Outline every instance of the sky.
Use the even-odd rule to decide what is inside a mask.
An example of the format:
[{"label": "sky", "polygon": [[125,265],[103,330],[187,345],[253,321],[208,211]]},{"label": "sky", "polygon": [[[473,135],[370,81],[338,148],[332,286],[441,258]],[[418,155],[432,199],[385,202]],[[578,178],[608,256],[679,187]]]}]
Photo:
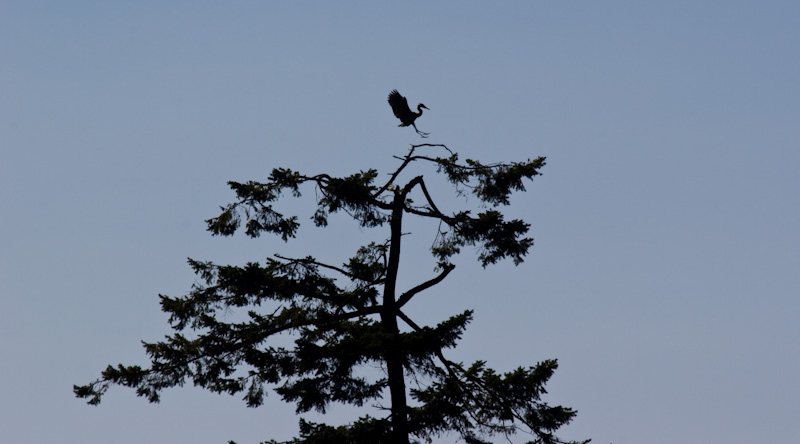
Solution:
[{"label": "sky", "polygon": [[[190,386],[165,391],[161,404],[149,404],[127,388],[112,388],[98,408],[72,396],[72,385],[93,381],[107,364],[147,364],[140,340],[157,341],[170,331],[157,294],[185,295],[195,280],[185,258],[239,265],[281,253],[340,263],[359,246],[384,235],[336,220],[322,233],[306,222],[296,240],[211,237],[203,223],[234,197],[225,182],[265,179],[273,167],[342,175],[374,167],[386,176],[419,138],[411,129],[399,127],[385,100],[392,88],[428,108],[417,127],[464,157],[495,163],[547,156],[544,173],[513,199],[507,215],[528,220],[536,243],[525,263],[479,267],[474,250],[464,250],[447,280],[414,300],[409,312],[429,324],[470,308],[476,317],[452,357],[467,362],[482,359],[498,371],[558,358],[559,368],[548,385],[547,402],[579,410],[575,420],[559,432],[562,438],[614,443],[800,443],[800,345],[800,218],[798,165],[800,161],[800,3],[791,1],[355,2],[183,1],[163,2],[0,1],[0,441],[17,443],[252,443],[295,436],[297,420],[293,406],[272,395],[261,409],[248,409],[240,398],[209,393]],[[435,228],[412,222],[404,249],[400,285],[408,288],[435,275],[427,255]],[[440,185],[433,192],[451,212],[474,204]],[[307,190],[302,198],[285,204],[304,219],[314,213],[314,190]],[[334,406],[329,421],[347,420],[354,411]]]}]

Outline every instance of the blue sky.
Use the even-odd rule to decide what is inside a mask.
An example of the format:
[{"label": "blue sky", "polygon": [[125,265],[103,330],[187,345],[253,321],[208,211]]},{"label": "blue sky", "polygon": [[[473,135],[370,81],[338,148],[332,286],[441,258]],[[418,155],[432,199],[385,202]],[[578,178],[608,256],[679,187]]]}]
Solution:
[{"label": "blue sky", "polygon": [[[184,295],[194,281],[185,258],[238,264],[280,253],[340,262],[358,246],[381,236],[337,221],[321,234],[309,227],[288,245],[277,239],[211,238],[202,223],[233,197],[225,181],[262,179],[278,165],[313,173],[347,174],[367,167],[389,171],[417,138],[411,129],[399,128],[385,100],[392,88],[429,107],[417,126],[462,155],[491,162],[547,156],[548,164],[526,193],[515,196],[508,213],[531,222],[536,244],[525,264],[481,268],[466,250],[448,280],[417,301],[415,315],[430,322],[472,307],[476,318],[453,357],[467,361],[482,359],[501,370],[556,357],[561,364],[549,387],[548,401],[576,408],[580,414],[561,436],[601,443],[796,443],[800,364],[800,215],[798,174],[800,135],[800,3],[786,1],[562,2],[346,2],[4,2],[0,3],[0,333],[0,427],[3,441],[18,443],[254,442],[292,437],[297,423],[292,407],[272,396],[261,409],[247,409],[241,400],[188,387],[169,391],[153,406],[125,389],[111,390],[98,409],[72,397],[71,384],[89,382],[109,363],[146,363],[139,340],[156,341],[169,331],[156,295]],[[401,278],[407,287],[432,275],[425,257],[433,228],[411,224]],[[435,191],[451,210],[468,204],[440,188]],[[289,207],[311,216],[314,193]],[[334,407],[332,421],[349,418],[353,411]]]}]

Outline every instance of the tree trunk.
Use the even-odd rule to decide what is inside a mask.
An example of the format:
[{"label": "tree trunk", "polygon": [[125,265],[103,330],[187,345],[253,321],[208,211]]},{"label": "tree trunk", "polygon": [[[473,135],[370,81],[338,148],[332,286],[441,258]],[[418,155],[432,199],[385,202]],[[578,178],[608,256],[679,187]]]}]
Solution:
[{"label": "tree trunk", "polygon": [[387,369],[387,374],[391,400],[391,414],[392,434],[390,444],[408,444],[408,426],[403,354],[399,349],[399,331],[395,309],[396,301],[396,283],[399,265],[403,208],[405,193],[398,190],[395,193],[391,218],[390,222],[391,234],[389,255],[383,302],[384,309],[381,315],[382,324],[392,337],[384,353]]}]

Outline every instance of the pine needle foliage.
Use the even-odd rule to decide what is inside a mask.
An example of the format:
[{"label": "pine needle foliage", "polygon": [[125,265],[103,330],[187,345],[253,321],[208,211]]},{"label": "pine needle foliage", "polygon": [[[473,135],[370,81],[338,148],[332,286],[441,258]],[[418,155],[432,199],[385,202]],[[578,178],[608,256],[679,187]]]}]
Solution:
[{"label": "pine needle foliage", "polygon": [[[160,342],[143,343],[151,362],[149,367],[119,365],[107,367],[96,381],[73,389],[77,396],[96,406],[112,385],[128,386],[151,402],[158,402],[162,390],[190,383],[213,392],[241,396],[249,408],[262,405],[270,389],[295,406],[297,414],[313,411],[324,413],[333,402],[354,405],[389,405],[376,411],[386,416],[364,416],[347,425],[334,426],[300,420],[298,437],[285,444],[404,444],[430,442],[441,435],[469,444],[487,444],[492,437],[506,438],[524,431],[533,439],[529,443],[554,444],[563,442],[553,434],[577,415],[573,409],[544,403],[545,385],[558,366],[554,359],[499,374],[480,361],[469,364],[447,360],[445,350],[455,347],[473,316],[472,310],[456,314],[434,326],[419,326],[403,309],[418,294],[440,283],[456,268],[452,260],[465,245],[479,248],[478,261],[485,267],[507,258],[519,265],[533,244],[526,221],[506,219],[499,209],[509,204],[510,193],[525,190],[525,183],[533,179],[545,164],[545,157],[513,163],[484,164],[470,159],[462,161],[443,144],[414,144],[385,183],[379,184],[377,170],[362,171],[345,177],[311,176],[276,167],[264,182],[229,182],[237,201],[220,208],[220,214],[206,222],[213,235],[229,236],[242,229],[248,237],[274,234],[285,241],[295,237],[300,224],[296,216],[279,213],[273,204],[288,194],[299,198],[304,187],[317,190],[317,207],[312,220],[317,227],[326,227],[332,214],[345,213],[362,227],[382,229],[388,233],[385,242],[360,246],[354,256],[341,265],[324,264],[312,256],[293,258],[276,255],[264,262],[233,266],[188,259],[199,280],[187,295],[179,297],[159,296],[173,332]],[[439,227],[431,252],[437,263],[435,276],[400,294],[396,289],[404,217],[423,217]],[[398,184],[400,174],[421,163],[430,163],[461,193],[470,192],[486,211],[445,213],[438,209],[421,174]],[[369,378],[364,366],[379,367],[381,376]],[[290,335],[293,346],[278,345],[274,338]],[[230,310],[245,312],[246,316],[232,321]],[[443,156],[420,155],[421,150],[447,153]],[[416,382],[412,388],[405,387],[411,377]],[[423,204],[414,204],[412,192]]]}]

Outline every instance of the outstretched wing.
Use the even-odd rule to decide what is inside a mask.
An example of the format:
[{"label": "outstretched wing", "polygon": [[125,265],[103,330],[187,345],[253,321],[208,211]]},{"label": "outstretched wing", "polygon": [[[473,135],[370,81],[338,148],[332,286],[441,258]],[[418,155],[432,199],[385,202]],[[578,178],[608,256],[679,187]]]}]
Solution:
[{"label": "outstretched wing", "polygon": [[409,119],[412,114],[407,102],[407,99],[401,95],[397,90],[392,90],[388,97],[388,101],[393,111],[394,115],[404,123]]}]

